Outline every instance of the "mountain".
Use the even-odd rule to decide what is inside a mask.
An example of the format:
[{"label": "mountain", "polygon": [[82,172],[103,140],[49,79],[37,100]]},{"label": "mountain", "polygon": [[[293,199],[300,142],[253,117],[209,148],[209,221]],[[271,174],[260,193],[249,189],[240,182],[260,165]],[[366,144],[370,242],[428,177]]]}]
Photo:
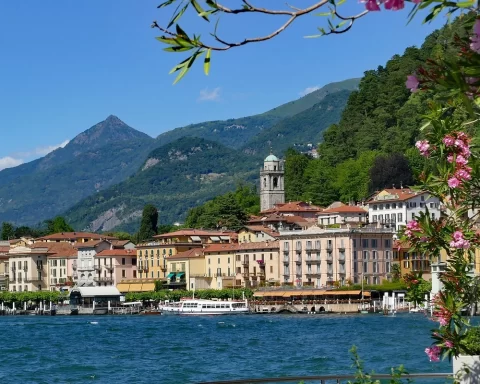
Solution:
[{"label": "mountain", "polygon": [[159,210],[161,223],[170,223],[183,220],[190,208],[197,206],[218,195],[234,189],[238,181],[257,182],[259,169],[271,143],[277,155],[281,155],[284,150],[296,143],[303,148],[309,143],[317,144],[321,139],[322,132],[331,124],[337,123],[350,92],[345,89],[334,93],[327,93],[320,102],[294,116],[280,120],[270,128],[263,129],[240,149],[229,148],[221,143],[202,138],[184,137],[156,149],[150,153],[138,172],[124,182],[113,186],[80,202],[65,213],[70,224],[79,229],[87,229],[93,231],[108,231],[115,228],[132,232],[136,231],[143,206],[148,203],[154,204]]},{"label": "mountain", "polygon": [[309,108],[291,117],[286,118],[280,121],[271,128],[260,132],[242,147],[242,151],[248,154],[260,154],[265,152],[266,145],[271,146],[275,152],[281,154],[291,146],[300,151],[307,151],[309,144],[315,148],[323,139],[323,132],[331,125],[338,122],[341,116],[342,112],[351,92],[346,90],[342,90],[337,92],[327,94],[321,101]]},{"label": "mountain", "polygon": [[215,141],[236,149],[240,148],[247,144],[254,136],[265,130],[267,130],[283,119],[290,117],[309,109],[324,99],[327,95],[341,91],[351,91],[357,89],[360,79],[349,79],[341,82],[331,83],[296,100],[282,105],[264,113],[257,115],[221,121],[212,121],[194,124],[179,128],[163,133],[157,137],[157,146],[161,146],[167,144],[185,136],[204,138]]},{"label": "mountain", "polygon": [[198,138],[184,137],[152,151],[137,172],[125,181],[93,195],[75,205],[65,213],[66,219],[76,227],[96,231],[107,231],[114,228],[135,231],[144,205],[148,203],[154,204],[160,212],[160,222],[171,223],[184,217],[188,209],[198,205],[215,196],[231,190],[237,182],[253,178],[260,163],[251,158],[245,156],[240,152],[213,141]]},{"label": "mountain", "polygon": [[[104,216],[110,208],[103,212],[94,199],[81,200],[108,188],[107,196],[112,193],[109,187],[118,183],[115,201],[121,201],[126,208],[119,215],[126,215],[132,205],[130,214],[153,195],[157,194],[170,202],[163,213],[163,222],[182,219],[191,205],[211,198],[217,194],[236,187],[231,178],[224,178],[219,188],[201,189],[197,195],[182,200],[183,193],[189,194],[189,185],[184,183],[182,177],[172,193],[179,193],[179,197],[165,196],[165,185],[162,190],[144,189],[138,199],[131,197],[128,192],[132,182],[129,177],[139,172],[147,164],[147,169],[157,157],[148,154],[157,147],[161,152],[164,146],[172,143],[181,144],[178,140],[187,137],[203,138],[233,149],[243,149],[237,156],[243,159],[241,165],[236,162],[227,163],[231,172],[239,172],[246,177],[253,177],[252,169],[240,171],[242,165],[262,160],[268,142],[274,143],[277,154],[294,142],[303,145],[320,141],[320,133],[329,123],[338,121],[340,111],[345,103],[341,95],[357,88],[360,79],[351,79],[346,81],[329,84],[297,100],[285,104],[259,115],[221,121],[214,121],[191,125],[163,133],[155,139],[130,127],[115,116],[111,116],[72,139],[64,148],[60,148],[37,160],[0,172],[0,216],[2,220],[22,224],[32,225],[66,211],[72,212],[73,225],[107,228],[113,223],[99,225],[90,223]],[[203,165],[214,168],[218,167],[217,160],[209,158],[212,163]],[[96,204],[96,210],[91,211],[91,203]],[[179,169],[182,176],[189,170]],[[123,216],[121,223],[130,221]],[[204,174],[219,173],[213,170]],[[125,194],[120,190],[127,187]],[[152,178],[150,185],[156,185]]]},{"label": "mountain", "polygon": [[42,220],[60,214],[81,199],[97,191],[123,180],[137,170],[155,142],[153,138],[128,126],[115,116],[109,116],[106,120],[99,123],[77,136],[64,147],[58,149],[35,161],[0,171],[0,216],[3,220],[23,224],[35,224]]}]

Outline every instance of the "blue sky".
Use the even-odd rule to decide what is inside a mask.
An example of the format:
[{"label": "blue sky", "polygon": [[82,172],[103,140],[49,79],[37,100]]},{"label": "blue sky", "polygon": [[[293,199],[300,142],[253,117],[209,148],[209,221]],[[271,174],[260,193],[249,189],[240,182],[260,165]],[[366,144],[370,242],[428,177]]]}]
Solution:
[{"label": "blue sky", "polygon": [[[131,126],[154,137],[165,131],[191,123],[245,116],[262,112],[299,97],[302,92],[331,82],[353,77],[361,77],[364,71],[375,68],[409,46],[421,44],[425,36],[443,23],[443,18],[432,25],[422,25],[420,18],[406,25],[408,11],[375,13],[357,21],[353,29],[347,34],[311,39],[302,37],[317,33],[316,26],[327,24],[325,18],[308,15],[296,21],[291,28],[274,40],[212,55],[211,74],[204,76],[202,65],[196,65],[180,83],[173,85],[174,76],[167,73],[183,56],[162,51],[163,46],[153,38],[160,33],[150,28],[152,20],[165,21],[168,15],[155,8],[162,0],[86,0],[78,1],[44,0],[0,1],[0,124],[2,136],[0,148],[0,169],[42,156],[113,113]],[[233,41],[271,31],[281,23],[282,19],[274,17],[243,16],[220,20],[218,32]],[[207,26],[197,16],[191,14],[186,16],[185,30],[190,31],[204,31]],[[345,14],[361,11],[364,5],[351,1],[343,7]],[[271,0],[257,0],[256,4],[266,6],[278,3]],[[297,0],[295,6],[309,5],[314,1]]]}]

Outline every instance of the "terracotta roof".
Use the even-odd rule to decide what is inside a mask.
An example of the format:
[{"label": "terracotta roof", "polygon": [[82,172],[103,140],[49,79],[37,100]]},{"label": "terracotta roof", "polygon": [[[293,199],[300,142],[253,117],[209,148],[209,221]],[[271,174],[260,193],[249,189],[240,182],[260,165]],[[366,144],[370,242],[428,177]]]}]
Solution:
[{"label": "terracotta roof", "polygon": [[402,242],[399,240],[395,240],[393,243],[393,248],[394,250],[403,249],[409,249],[411,248],[411,244],[408,242]]},{"label": "terracotta roof", "polygon": [[115,256],[131,256],[136,257],[136,250],[134,249],[107,249],[109,250],[104,250],[96,254],[96,257]]},{"label": "terracotta roof", "polygon": [[343,206],[338,206],[340,207],[326,209],[321,212],[320,211],[317,215],[329,214],[334,213],[361,213],[365,214],[369,211],[365,209],[358,206],[341,205]]},{"label": "terracotta roof", "polygon": [[190,229],[183,229],[185,230],[181,230],[169,233],[153,236],[155,238],[166,238],[180,236],[206,236],[204,237],[213,236],[231,236],[232,234],[231,232],[213,231],[206,230]]},{"label": "terracotta roof", "polygon": [[62,242],[64,243],[58,243],[53,242],[49,243],[35,243],[31,245],[32,249],[42,248],[40,249],[47,248],[48,250],[49,256],[54,257],[64,257],[73,256],[77,257],[78,253],[77,249],[73,247],[70,243]]},{"label": "terracotta roof", "polygon": [[[417,192],[412,190],[408,188],[397,189],[393,188],[389,189],[387,188],[377,193],[371,198],[366,202],[371,203],[379,202],[378,203],[384,202],[399,201],[405,201],[428,192],[424,192],[426,191],[421,192]],[[377,196],[382,192],[386,192],[393,197],[392,198],[386,199],[382,199],[376,200]]]},{"label": "terracotta roof", "polygon": [[312,205],[306,202],[298,201],[293,202],[283,203],[278,203],[272,208],[263,211],[260,213],[286,212],[320,212],[323,208],[316,206]]},{"label": "terracotta roof", "polygon": [[166,259],[177,259],[190,258],[194,258],[203,256],[203,250],[198,248],[195,248],[190,250],[178,253],[175,255],[170,256]]},{"label": "terracotta roof", "polygon": [[86,242],[80,243],[78,242],[73,245],[77,248],[86,248],[93,247],[93,248],[97,246],[105,240],[91,240]]},{"label": "terracotta roof", "polygon": [[117,239],[114,237],[101,234],[86,232],[63,232],[61,233],[57,233],[37,238],[36,240],[76,240],[80,238],[99,239]]},{"label": "terracotta roof", "polygon": [[279,236],[279,233],[271,229],[271,228],[259,225],[250,225],[248,226],[244,227],[251,231],[256,232],[264,232],[268,234],[273,237]]},{"label": "terracotta roof", "polygon": [[130,242],[132,241],[128,240],[117,240],[111,239],[113,240],[109,240],[113,247],[123,247]]},{"label": "terracotta roof", "polygon": [[305,218],[298,216],[292,215],[272,214],[268,214],[263,216],[252,219],[249,220],[248,223],[269,222],[277,222],[298,223],[304,223],[309,221]]},{"label": "terracotta roof", "polygon": [[260,249],[279,249],[279,241],[270,241],[268,242],[252,242],[248,243],[228,244],[215,244],[209,245],[204,249],[204,253],[228,251],[242,251]]},{"label": "terracotta roof", "polygon": [[10,247],[0,247],[0,253],[8,253],[10,249]]}]

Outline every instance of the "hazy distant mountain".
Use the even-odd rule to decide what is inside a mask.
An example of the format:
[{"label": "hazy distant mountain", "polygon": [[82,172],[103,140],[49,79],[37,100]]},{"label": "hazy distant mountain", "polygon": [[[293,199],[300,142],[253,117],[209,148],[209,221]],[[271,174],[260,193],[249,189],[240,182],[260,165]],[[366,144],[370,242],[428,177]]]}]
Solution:
[{"label": "hazy distant mountain", "polygon": [[64,211],[84,197],[121,181],[136,171],[152,147],[155,139],[130,127],[114,116],[109,116],[106,120],[99,123],[72,139],[64,148],[60,148],[35,161],[0,171],[0,216],[3,221],[12,221],[19,224],[34,224]]}]

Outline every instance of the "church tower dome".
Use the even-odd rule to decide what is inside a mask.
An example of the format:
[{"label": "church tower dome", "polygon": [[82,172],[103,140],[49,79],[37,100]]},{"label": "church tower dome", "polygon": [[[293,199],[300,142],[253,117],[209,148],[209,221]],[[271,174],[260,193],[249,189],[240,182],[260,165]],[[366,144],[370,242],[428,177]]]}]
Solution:
[{"label": "church tower dome", "polygon": [[285,203],[284,180],[284,162],[276,157],[271,151],[269,156],[265,158],[263,167],[260,171],[260,199],[261,211],[264,211],[274,207],[275,204],[281,203]]}]

